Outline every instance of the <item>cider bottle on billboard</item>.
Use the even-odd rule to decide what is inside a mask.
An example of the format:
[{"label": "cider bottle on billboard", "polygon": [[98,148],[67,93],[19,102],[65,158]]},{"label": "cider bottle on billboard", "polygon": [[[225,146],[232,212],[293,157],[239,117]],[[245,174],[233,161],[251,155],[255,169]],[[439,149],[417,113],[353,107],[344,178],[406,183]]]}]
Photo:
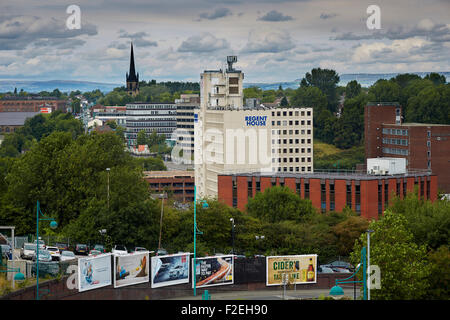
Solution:
[{"label": "cider bottle on billboard", "polygon": [[313,265],[312,260],[312,258],[310,258],[310,262],[308,267],[307,276],[307,281],[314,281],[314,278],[315,274]]}]

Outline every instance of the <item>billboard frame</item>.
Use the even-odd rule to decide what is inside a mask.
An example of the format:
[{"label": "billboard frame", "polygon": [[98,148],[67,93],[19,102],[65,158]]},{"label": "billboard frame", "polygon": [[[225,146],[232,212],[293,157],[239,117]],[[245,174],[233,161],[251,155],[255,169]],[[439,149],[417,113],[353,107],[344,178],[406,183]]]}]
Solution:
[{"label": "billboard frame", "polygon": [[[228,285],[234,285],[235,271],[234,263],[236,255],[230,254],[229,255],[211,256],[206,257],[196,258],[198,265],[198,260],[202,260],[216,258],[222,258],[231,257],[232,259],[231,268],[232,274],[232,278],[231,282],[225,283],[210,284],[198,286],[198,281],[196,281],[196,288],[204,288],[213,286]],[[196,264],[192,263],[192,269],[193,267],[192,274],[192,280],[193,280],[196,276],[196,272],[195,267]],[[194,287],[194,282],[192,281],[192,287],[193,289]]]},{"label": "billboard frame", "polygon": [[[190,273],[190,257],[193,253],[187,252],[184,253],[170,254],[162,256],[153,256],[150,258],[151,262],[150,269],[150,285],[152,289],[157,288],[175,285],[184,284],[189,283]],[[176,280],[168,281],[164,282],[168,284],[161,283],[163,284],[155,284],[154,282],[153,267],[153,259],[160,258],[172,257],[176,257],[179,256],[186,256],[187,264],[187,273],[188,271],[187,279],[182,281],[183,282],[176,283],[172,283],[178,281]]]},{"label": "billboard frame", "polygon": [[304,255],[292,255],[272,256],[267,256],[266,259],[266,286],[278,286],[283,285],[283,281],[280,283],[273,284],[269,284],[269,258],[284,258],[305,257],[314,257],[315,261],[315,265],[314,272],[315,272],[314,281],[308,282],[294,282],[293,284],[297,285],[312,284],[316,284],[317,282],[317,259],[318,255],[316,254],[306,254]]},{"label": "billboard frame", "polygon": [[[79,292],[83,292],[91,290],[93,290],[109,286],[113,284],[113,281],[111,273],[111,256],[114,256],[110,253],[105,253],[100,255],[83,258],[79,258],[78,261],[78,271],[77,269],[78,275],[78,290]],[[107,257],[108,255],[109,259],[109,266],[110,270],[109,275],[110,279],[110,283],[99,286],[94,287],[92,288],[82,289],[81,282],[82,273],[81,272],[81,265],[80,260],[95,260],[95,259]]]},{"label": "billboard frame", "polygon": [[[129,253],[125,255],[113,255],[113,284],[114,288],[118,288],[128,286],[130,286],[143,283],[148,283],[150,279],[151,268],[150,267],[150,255],[149,251],[139,251],[141,252],[137,252]],[[146,280],[142,280],[138,282],[129,284],[116,285],[117,280],[116,279],[116,258],[119,258],[133,256],[137,256],[140,255],[147,255],[148,259],[147,265],[148,269],[148,279]],[[145,277],[142,278],[145,279]]]}]

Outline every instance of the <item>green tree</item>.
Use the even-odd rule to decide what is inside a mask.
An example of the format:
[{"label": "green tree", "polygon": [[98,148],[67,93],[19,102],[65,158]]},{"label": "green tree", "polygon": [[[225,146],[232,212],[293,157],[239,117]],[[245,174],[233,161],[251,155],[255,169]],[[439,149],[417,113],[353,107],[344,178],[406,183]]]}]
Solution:
[{"label": "green tree", "polygon": [[[429,275],[429,267],[427,262],[426,247],[417,245],[413,240],[413,235],[407,228],[407,222],[405,217],[401,214],[393,213],[389,210],[386,210],[384,217],[377,221],[372,221],[368,227],[374,231],[371,237],[370,254],[370,259],[371,265],[376,265],[380,268],[381,274],[381,289],[371,290],[371,298],[375,300],[403,300],[420,299],[424,297],[428,289],[429,285],[427,278]],[[355,266],[360,260],[360,253],[362,246],[367,246],[366,234],[363,234],[355,244],[351,257],[352,262]]]},{"label": "green tree", "polygon": [[400,86],[396,82],[382,79],[380,79],[374,84],[369,88],[369,101],[376,102],[398,102],[400,98]]},{"label": "green tree", "polygon": [[348,83],[347,84],[345,90],[345,95],[346,99],[354,98],[354,97],[358,96],[361,92],[362,91],[361,86],[356,80],[353,80]]},{"label": "green tree", "polygon": [[433,72],[429,74],[427,74],[424,78],[424,79],[431,80],[435,85],[446,84],[446,77],[443,75],[439,75],[441,74]]},{"label": "green tree", "polygon": [[261,193],[257,193],[254,198],[249,198],[247,205],[247,210],[249,214],[264,221],[271,222],[277,222],[283,220],[292,220],[301,221],[302,217],[314,211],[311,202],[308,200],[302,199],[287,187],[275,186],[274,187],[268,188]]},{"label": "green tree", "polygon": [[148,141],[148,137],[145,131],[146,130],[142,130],[138,132],[137,137],[137,145],[147,145]]},{"label": "green tree", "polygon": [[435,250],[433,250],[428,253],[428,260],[430,264],[430,273],[428,279],[429,286],[429,290],[427,294],[426,299],[450,300],[450,274],[448,270],[450,263],[450,251],[448,245],[444,245]]},{"label": "green tree", "polygon": [[328,69],[314,68],[311,72],[306,73],[304,78],[301,80],[300,87],[307,87],[311,86],[319,88],[327,97],[327,107],[331,112],[335,112],[336,110],[338,100],[337,91],[337,84],[339,83],[340,79],[339,75],[334,70]]}]

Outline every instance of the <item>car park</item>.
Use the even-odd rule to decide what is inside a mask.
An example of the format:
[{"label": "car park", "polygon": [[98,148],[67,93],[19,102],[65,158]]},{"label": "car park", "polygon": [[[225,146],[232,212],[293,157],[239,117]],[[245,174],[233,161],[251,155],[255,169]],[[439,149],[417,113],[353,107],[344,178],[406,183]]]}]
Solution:
[{"label": "car park", "polygon": [[61,256],[58,247],[54,246],[47,246],[46,249],[50,254],[52,256],[52,260],[55,261],[59,261]]},{"label": "car park", "polygon": [[93,248],[93,250],[96,250],[101,252],[102,253],[106,253],[106,249],[105,249],[104,245],[100,244],[95,244]]},{"label": "car park", "polygon": [[88,255],[88,248],[86,244],[77,244],[75,247],[74,253],[77,255]]},{"label": "car park", "polygon": [[68,251],[69,249],[69,245],[65,243],[55,243],[55,245],[53,246],[56,246],[59,250],[61,254],[64,251]]},{"label": "car park", "polygon": [[[51,255],[47,250],[43,249],[41,251],[40,249],[38,253],[39,257],[39,261],[46,262],[52,262],[52,260],[53,260]],[[34,255],[32,259],[34,261],[36,261],[36,255]]]},{"label": "car park", "polygon": [[123,255],[128,254],[127,248],[123,245],[115,245],[113,249],[112,248],[112,253],[116,255]]},{"label": "car park", "polygon": [[90,256],[96,256],[102,254],[102,252],[98,250],[92,249],[94,250],[90,250],[89,255]]},{"label": "car park", "polygon": [[71,251],[65,250],[66,251],[62,251],[61,254],[60,261],[68,261],[76,259],[76,258],[75,254]]},{"label": "car park", "polygon": [[37,246],[32,243],[24,243],[22,246],[21,250],[20,248],[20,255],[21,259],[24,259],[31,260],[34,254],[35,254],[36,247]]}]

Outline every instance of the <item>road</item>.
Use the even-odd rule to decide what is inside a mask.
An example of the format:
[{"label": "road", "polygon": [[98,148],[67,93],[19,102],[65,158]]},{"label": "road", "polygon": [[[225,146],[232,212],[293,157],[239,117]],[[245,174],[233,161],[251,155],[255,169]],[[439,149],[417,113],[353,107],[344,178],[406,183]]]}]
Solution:
[{"label": "road", "polygon": [[[286,290],[285,296],[283,293],[283,289],[278,288],[273,290],[238,291],[215,293],[209,292],[211,296],[211,300],[287,300],[310,299],[318,298],[321,296],[328,297],[330,289],[311,289],[307,290],[301,289],[293,290],[295,289]],[[203,291],[198,291],[196,298],[192,295],[183,297],[171,298],[165,300],[202,300],[202,295]],[[354,295],[353,288],[344,288],[344,296],[348,297],[352,299]],[[359,288],[356,291],[356,297],[359,298]]]}]

